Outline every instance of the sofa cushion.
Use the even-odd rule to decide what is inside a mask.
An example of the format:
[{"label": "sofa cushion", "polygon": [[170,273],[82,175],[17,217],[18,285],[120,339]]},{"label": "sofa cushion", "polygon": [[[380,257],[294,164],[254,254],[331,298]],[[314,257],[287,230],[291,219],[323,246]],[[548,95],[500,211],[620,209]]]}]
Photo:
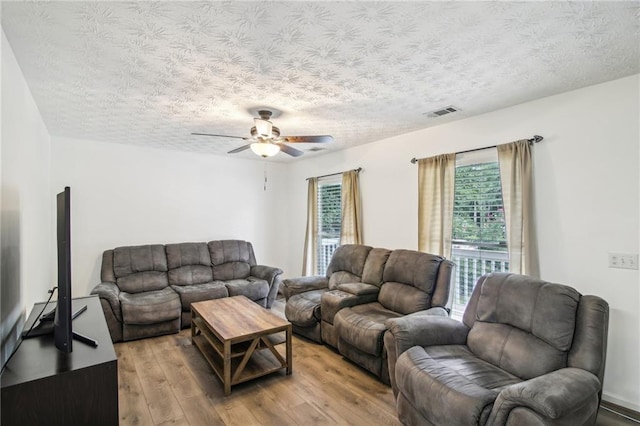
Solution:
[{"label": "sofa cushion", "polygon": [[485,424],[499,391],[504,387],[522,380],[476,357],[465,346],[449,345],[426,347],[414,346],[400,356],[396,364],[395,377],[399,391],[408,400],[414,404],[417,411],[432,424]]},{"label": "sofa cushion", "polygon": [[249,263],[233,261],[234,262],[229,262],[218,265],[214,265],[212,268],[212,276],[214,280],[226,281],[228,280],[245,279],[249,277],[250,273],[250,267]]},{"label": "sofa cushion", "polygon": [[331,291],[337,289],[339,285],[347,283],[356,283],[361,281],[361,277],[350,272],[346,271],[337,271],[333,272],[329,278],[329,282],[328,287]]},{"label": "sofa cushion", "polygon": [[391,251],[383,248],[372,248],[370,251],[365,262],[362,274],[362,282],[379,286],[382,284],[383,274],[386,263],[390,255]]},{"label": "sofa cushion", "polygon": [[383,337],[386,330],[385,321],[390,318],[395,318],[400,316],[398,313],[388,310],[378,303],[374,302],[342,309],[335,315],[334,324],[341,339],[347,343],[366,353],[376,356],[382,356],[383,341]]},{"label": "sofa cushion", "polygon": [[576,313],[581,295],[574,289],[564,285],[554,284],[539,280],[533,280],[529,277],[513,274],[491,274],[483,283],[477,307],[477,320],[485,322],[508,324],[521,330],[530,333],[559,350],[567,351],[571,346],[575,329]]},{"label": "sofa cushion", "polygon": [[372,247],[362,245],[346,244],[337,247],[327,268],[326,275],[329,277],[339,271],[345,271],[360,278],[362,275],[366,259]]},{"label": "sofa cushion", "polygon": [[476,318],[468,337],[468,346],[477,356],[522,378],[528,379],[539,376],[567,366],[567,353],[571,346],[575,329],[575,319],[580,296],[574,289],[563,285],[553,284],[521,275],[507,274],[491,274],[482,282],[476,309]]},{"label": "sofa cushion", "polygon": [[321,314],[321,300],[322,294],[326,292],[326,289],[322,289],[318,290],[314,290],[298,294],[291,297],[285,306],[285,317],[293,324],[300,327],[311,327],[316,325],[322,319]]},{"label": "sofa cushion", "polygon": [[113,251],[113,263],[114,273],[118,287],[123,291],[129,293],[137,293],[162,289],[168,286],[167,268],[166,257],[164,246],[160,245],[146,245],[144,246],[118,247]]},{"label": "sofa cushion", "polygon": [[240,240],[222,240],[218,241],[212,241],[207,244],[209,251],[212,265],[220,265],[229,262],[240,262],[247,263],[251,266],[256,265],[255,257],[251,243]]},{"label": "sofa cushion", "polygon": [[227,297],[229,294],[227,289],[223,282],[211,282],[193,285],[172,285],[171,288],[179,295],[183,311],[189,311],[191,303],[202,301]]},{"label": "sofa cushion", "polygon": [[180,317],[181,311],[180,299],[177,293],[173,291],[170,287],[166,287],[165,289],[133,294],[121,292],[119,298],[121,305],[123,322],[126,324],[151,324],[173,320]]},{"label": "sofa cushion", "polygon": [[173,269],[186,266],[194,265],[211,266],[211,260],[207,244],[205,243],[181,243],[177,244],[167,244],[165,247],[166,252],[168,269]]},{"label": "sofa cushion", "polygon": [[121,291],[133,294],[164,289],[168,286],[168,278],[166,272],[148,271],[144,271],[117,278],[116,283]]},{"label": "sofa cushion", "polygon": [[391,252],[385,266],[383,277],[383,282],[396,282],[410,285],[430,294],[432,293],[435,285],[439,267],[444,258],[431,254],[410,250],[397,249]]},{"label": "sofa cushion", "polygon": [[170,285],[180,286],[183,285],[190,285],[206,283],[213,281],[213,275],[211,266],[195,265],[188,265],[168,270],[168,280]]},{"label": "sofa cushion", "polygon": [[225,281],[224,283],[227,288],[230,297],[232,296],[243,295],[252,300],[256,301],[267,297],[269,290],[269,286],[267,282],[250,276],[248,279],[237,279]]},{"label": "sofa cushion", "polygon": [[517,328],[504,324],[487,323],[476,321],[468,336],[467,343],[470,349],[479,357],[507,371],[524,379],[528,379],[542,375],[566,366],[567,358],[567,352],[561,351],[532,335]]},{"label": "sofa cushion", "polygon": [[421,290],[410,285],[394,282],[385,282],[382,286],[378,298],[379,303],[386,308],[399,313],[407,315],[422,310],[431,308],[431,295]]},{"label": "sofa cushion", "polygon": [[142,246],[137,246],[119,247],[114,249],[113,258],[113,265],[115,277],[118,278],[139,272],[152,271],[165,272],[168,270],[165,250],[163,245],[146,245]]}]

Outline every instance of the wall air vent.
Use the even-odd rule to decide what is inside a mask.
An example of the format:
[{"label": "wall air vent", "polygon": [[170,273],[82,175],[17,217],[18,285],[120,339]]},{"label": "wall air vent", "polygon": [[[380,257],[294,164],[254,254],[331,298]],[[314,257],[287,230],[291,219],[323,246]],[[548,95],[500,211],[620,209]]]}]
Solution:
[{"label": "wall air vent", "polygon": [[433,111],[422,114],[433,118],[442,116],[460,111],[460,109],[456,107],[452,106],[449,106]]}]

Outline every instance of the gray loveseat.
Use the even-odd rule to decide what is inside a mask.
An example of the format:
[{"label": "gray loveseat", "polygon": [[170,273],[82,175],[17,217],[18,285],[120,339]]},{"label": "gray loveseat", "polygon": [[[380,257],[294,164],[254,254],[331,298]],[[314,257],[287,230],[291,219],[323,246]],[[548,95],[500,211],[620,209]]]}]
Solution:
[{"label": "gray loveseat", "polygon": [[304,277],[283,280],[283,292],[286,298],[285,315],[292,324],[294,332],[320,343],[325,343],[338,349],[341,354],[379,377],[384,383],[389,383],[386,351],[383,344],[383,337],[386,331],[385,320],[417,312],[427,315],[448,316],[447,306],[452,275],[453,263],[441,257],[412,250],[390,250],[360,245],[343,245],[337,248],[327,269],[326,276]]},{"label": "gray loveseat", "polygon": [[199,301],[238,295],[244,295],[263,307],[270,308],[277,294],[281,279],[282,269],[257,265],[251,242],[236,240],[222,240],[209,242],[119,247],[103,252],[101,282],[90,292],[99,296],[113,342],[124,341],[177,332],[182,328],[190,326],[190,304]]},{"label": "gray loveseat", "polygon": [[416,314],[386,321],[389,331],[385,336],[393,391],[396,396],[399,419],[409,425],[578,425],[595,423],[601,394],[606,352],[609,309],[605,300],[595,296],[583,296],[571,287],[550,283],[522,275],[497,273],[481,277],[475,287],[461,322],[448,318]]}]

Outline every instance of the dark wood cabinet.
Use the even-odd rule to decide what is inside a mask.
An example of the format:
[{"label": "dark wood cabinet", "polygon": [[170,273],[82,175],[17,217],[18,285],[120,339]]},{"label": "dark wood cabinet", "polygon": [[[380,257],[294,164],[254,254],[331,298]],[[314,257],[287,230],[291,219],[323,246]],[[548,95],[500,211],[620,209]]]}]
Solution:
[{"label": "dark wood cabinet", "polygon": [[[97,348],[75,340],[72,353],[64,353],[57,350],[54,344],[53,335],[46,335],[25,339],[10,360],[0,378],[1,394],[1,426],[24,425],[119,425],[117,359],[98,296],[73,299],[73,311],[86,304],[88,309],[73,321],[73,330],[98,341]],[[28,327],[42,309],[43,303],[35,305],[26,323]]]}]

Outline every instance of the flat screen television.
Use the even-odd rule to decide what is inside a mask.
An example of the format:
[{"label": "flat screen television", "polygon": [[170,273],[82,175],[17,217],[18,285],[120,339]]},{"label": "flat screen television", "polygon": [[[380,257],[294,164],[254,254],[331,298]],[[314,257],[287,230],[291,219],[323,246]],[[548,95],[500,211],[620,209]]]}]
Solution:
[{"label": "flat screen television", "polygon": [[57,252],[58,294],[54,322],[54,339],[56,348],[63,352],[72,352],[72,343],[73,339],[72,324],[71,268],[71,235],[70,204],[71,200],[70,187],[65,187],[63,192],[57,194]]}]

